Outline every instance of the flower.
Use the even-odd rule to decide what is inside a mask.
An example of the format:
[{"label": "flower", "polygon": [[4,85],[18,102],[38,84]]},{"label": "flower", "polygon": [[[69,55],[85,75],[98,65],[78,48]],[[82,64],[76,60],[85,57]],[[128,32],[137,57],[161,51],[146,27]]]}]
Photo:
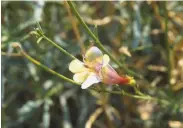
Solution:
[{"label": "flower", "polygon": [[108,55],[102,53],[97,47],[93,46],[86,52],[83,58],[83,62],[79,61],[81,60],[76,59],[70,62],[69,69],[73,74],[74,72],[73,80],[79,83],[82,83],[81,88],[84,89],[85,89],[96,83],[102,82],[109,85],[116,84],[127,84],[131,85],[135,84],[135,80],[132,77],[128,76],[122,76],[124,77],[119,76],[117,72],[109,65],[110,59]]}]

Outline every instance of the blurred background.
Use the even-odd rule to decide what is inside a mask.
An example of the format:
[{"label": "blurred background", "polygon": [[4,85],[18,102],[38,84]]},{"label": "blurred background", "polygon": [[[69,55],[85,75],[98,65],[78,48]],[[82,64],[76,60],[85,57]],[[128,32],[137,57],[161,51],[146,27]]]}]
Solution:
[{"label": "blurred background", "polygon": [[[154,97],[168,100],[170,104],[163,104],[156,101],[142,100],[120,95],[108,94],[101,93],[89,90],[83,90],[78,86],[67,82],[47,72],[33,64],[11,47],[11,43],[16,42],[20,42],[26,53],[50,68],[72,79],[73,74],[68,69],[68,65],[72,59],[62,53],[47,41],[42,39],[40,43],[37,43],[37,38],[28,34],[36,28],[36,22],[39,22],[46,36],[61,46],[77,58],[82,59],[82,55],[88,47],[94,45],[94,42],[90,36],[76,18],[66,2],[61,1],[51,2],[37,1],[11,2],[5,1],[1,3],[2,12],[1,17],[1,53],[2,65],[1,72],[2,76],[1,87],[1,100],[2,104],[1,109],[1,120],[3,128],[100,128],[183,128],[183,31],[183,2],[158,2],[154,1],[128,2],[119,1],[97,2],[73,2],[83,19],[94,33],[96,33],[104,46],[116,59],[138,74],[143,76],[146,79],[141,79],[135,78],[141,91]],[[126,73],[111,61],[111,64],[117,71],[121,75]],[[134,89],[130,87],[120,87],[133,95]]]}]

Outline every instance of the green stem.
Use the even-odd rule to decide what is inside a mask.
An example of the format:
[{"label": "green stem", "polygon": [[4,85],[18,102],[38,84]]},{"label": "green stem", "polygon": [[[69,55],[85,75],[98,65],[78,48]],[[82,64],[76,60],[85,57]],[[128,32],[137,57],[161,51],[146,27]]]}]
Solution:
[{"label": "green stem", "polygon": [[60,78],[71,83],[78,85],[80,85],[80,84],[74,81],[73,80],[66,77],[58,73],[53,70],[42,64],[41,63],[30,56],[25,52],[23,50],[20,45],[15,43],[14,46],[16,49],[17,47],[19,51],[20,49],[20,53],[26,58],[33,63],[42,68],[48,72],[59,77]]},{"label": "green stem", "polygon": [[42,40],[42,38],[46,40],[58,49],[62,52],[67,55],[73,59],[77,59],[77,58],[68,52],[56,43],[50,39],[46,36],[45,36],[41,27],[39,23],[37,23],[38,29],[37,27],[36,31],[33,31],[32,34],[34,34],[39,37],[39,40],[41,38]]},{"label": "green stem", "polygon": [[115,91],[103,90],[97,90],[93,88],[92,89],[99,92],[101,92],[113,94],[119,95],[123,95],[137,99],[148,100],[153,100],[158,101],[164,104],[169,104],[169,102],[167,100],[155,98],[156,97],[152,97],[148,95],[142,95],[144,96],[140,95],[133,95],[124,91],[124,90],[119,91]]},{"label": "green stem", "polygon": [[73,59],[77,59],[77,58],[73,56],[73,55],[69,53],[64,49],[57,44],[53,41],[44,35],[41,35],[42,37],[53,45],[57,48],[62,52],[67,55]]},{"label": "green stem", "polygon": [[[14,39],[15,40],[21,43],[21,44],[25,42],[24,41],[31,37],[32,33],[31,35],[31,32],[27,34],[20,38]],[[1,44],[1,49],[2,49],[6,48],[9,43],[7,42],[12,42],[12,39],[8,37],[8,39],[4,42]],[[13,36],[12,35],[12,37],[13,37]]]},{"label": "green stem", "polygon": [[19,42],[22,42],[26,40],[31,37],[31,33],[26,34],[28,35],[22,36],[24,37],[20,39]]},{"label": "green stem", "polygon": [[165,22],[164,20],[165,24],[165,47],[167,56],[168,66],[168,84],[171,85],[171,78],[172,64],[173,59],[172,58],[172,52],[171,54],[172,51],[169,44],[168,39],[168,13],[166,5],[167,3],[165,0],[164,6],[164,10],[165,20],[164,18]]},{"label": "green stem", "polygon": [[135,85],[134,88],[135,92],[139,95],[144,96],[147,94],[142,93],[137,87],[137,85]]},{"label": "green stem", "polygon": [[102,52],[106,53],[118,66],[122,68],[129,74],[135,76],[139,78],[142,78],[142,76],[141,76],[138,74],[137,74],[134,72],[128,69],[122,64],[115,59],[104,47],[97,37],[95,35],[89,28],[85,23],[83,19],[81,18],[80,14],[79,14],[74,6],[71,1],[67,1],[71,9],[75,14],[80,23],[81,23],[88,33],[93,39],[98,47],[102,50]]}]

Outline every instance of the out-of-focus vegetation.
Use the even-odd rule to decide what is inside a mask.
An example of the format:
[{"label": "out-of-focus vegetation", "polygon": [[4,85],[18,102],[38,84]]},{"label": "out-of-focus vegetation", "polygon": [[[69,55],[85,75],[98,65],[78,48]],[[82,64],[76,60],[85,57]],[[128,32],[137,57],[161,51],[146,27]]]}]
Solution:
[{"label": "out-of-focus vegetation", "polygon": [[[68,69],[68,65],[72,59],[61,52],[49,42],[43,39],[38,41],[37,37],[29,33],[35,30],[36,26],[36,22],[40,22],[44,34],[63,48],[76,57],[81,60],[83,54],[87,48],[95,44],[91,37],[86,31],[83,26],[77,19],[67,3],[59,1],[55,2],[28,2],[2,2],[1,31],[1,47],[2,67],[1,71],[2,77],[1,85],[2,93],[1,97],[2,104],[1,109],[2,113],[1,118],[3,128],[35,128],[39,127],[48,128],[85,128],[135,128],[183,128],[183,28],[183,2],[157,2],[153,1],[139,2],[81,2],[74,2],[74,5],[85,22],[89,27],[98,37],[107,51],[118,60],[131,70],[144,78],[139,78],[135,77],[140,91],[153,97],[168,101],[168,103],[162,103],[155,100],[138,99],[122,95],[118,95],[90,90],[83,90],[78,86],[63,80],[58,77],[47,72],[29,61],[10,45],[14,42],[19,42],[27,54],[39,61],[43,64],[65,76],[72,79],[73,74]],[[120,86],[121,89],[133,95],[135,92],[132,87],[124,86]],[[121,75],[127,73],[113,62],[110,63]],[[104,86],[109,90],[111,89],[116,90],[115,86]],[[98,84],[94,86],[102,86]]]}]

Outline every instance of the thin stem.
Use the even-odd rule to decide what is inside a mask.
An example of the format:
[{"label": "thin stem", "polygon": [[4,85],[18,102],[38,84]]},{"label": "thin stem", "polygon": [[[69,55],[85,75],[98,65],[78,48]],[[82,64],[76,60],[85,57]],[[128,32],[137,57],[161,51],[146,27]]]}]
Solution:
[{"label": "thin stem", "polygon": [[[32,33],[31,32],[27,34],[20,38],[14,39],[15,40],[21,43],[21,44],[25,42],[24,41],[31,37]],[[12,39],[8,37],[7,41],[5,41],[5,42],[1,44],[1,49],[5,48],[9,43],[7,43],[12,41]]]},{"label": "thin stem", "polygon": [[152,97],[148,95],[144,95],[138,96],[140,95],[133,95],[122,90],[122,94],[124,95],[138,99],[150,100],[154,100],[165,104],[169,104],[170,103],[166,100],[153,97]]},{"label": "thin stem", "polygon": [[45,36],[39,23],[37,23],[38,29],[37,27],[36,31],[32,31],[32,35],[33,34],[39,37],[39,40],[41,38],[42,40],[42,38],[46,40],[58,49],[62,52],[67,55],[73,59],[77,59],[77,58],[68,52],[56,43],[50,39],[46,36]]},{"label": "thin stem", "polygon": [[113,94],[119,95],[123,95],[137,99],[148,100],[153,100],[158,101],[164,104],[169,104],[169,102],[167,100],[155,98],[156,97],[152,97],[148,95],[142,95],[144,96],[140,95],[133,95],[124,91],[124,90],[119,91],[115,91],[103,90],[97,90],[93,88],[92,89],[99,92],[101,92]]},{"label": "thin stem", "polygon": [[73,80],[66,77],[58,73],[53,70],[42,64],[41,63],[30,56],[23,50],[19,44],[15,43],[12,45],[16,48],[18,48],[18,49],[23,56],[33,63],[42,68],[48,72],[59,77],[60,78],[71,83],[78,85],[80,85],[80,84],[74,81]]},{"label": "thin stem", "polygon": [[64,49],[57,44],[53,41],[44,35],[41,35],[42,37],[53,45],[57,48],[62,52],[67,55],[73,59],[77,59],[77,58],[73,56],[73,55],[69,53]]},{"label": "thin stem", "polygon": [[26,40],[31,37],[31,32],[27,34],[28,35],[22,36],[24,37],[20,39],[19,42],[22,42]]},{"label": "thin stem", "polygon": [[134,88],[135,92],[139,95],[144,96],[146,95],[140,91],[137,87],[137,85],[135,85]]},{"label": "thin stem", "polygon": [[172,55],[172,51],[169,44],[168,39],[168,13],[166,5],[167,3],[165,0],[164,6],[164,10],[165,20],[164,18],[165,26],[165,47],[167,56],[168,66],[168,83],[171,87],[171,73],[173,65],[172,63],[173,61]]},{"label": "thin stem", "polygon": [[81,23],[88,33],[93,39],[98,47],[102,50],[102,52],[106,53],[118,66],[122,68],[129,74],[135,76],[139,78],[142,78],[142,76],[141,76],[138,74],[137,74],[134,72],[128,69],[122,64],[115,59],[104,47],[97,37],[96,36],[89,28],[85,23],[83,19],[81,18],[80,14],[79,14],[74,6],[71,1],[67,1],[71,9],[75,14],[80,23]]},{"label": "thin stem", "polygon": [[14,57],[21,57],[23,55],[19,53],[10,53],[1,51],[1,55],[5,56]]}]

